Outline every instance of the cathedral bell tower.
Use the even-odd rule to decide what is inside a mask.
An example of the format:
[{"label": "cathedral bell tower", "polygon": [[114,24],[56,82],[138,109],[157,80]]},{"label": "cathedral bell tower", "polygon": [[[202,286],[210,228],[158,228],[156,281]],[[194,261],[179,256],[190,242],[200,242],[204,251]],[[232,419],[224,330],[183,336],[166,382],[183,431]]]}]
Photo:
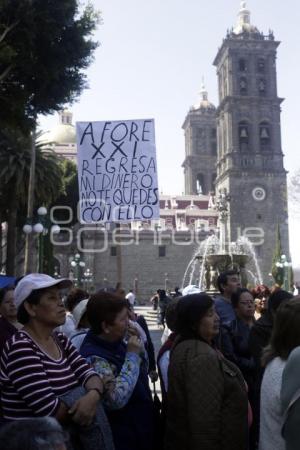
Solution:
[{"label": "cathedral bell tower", "polygon": [[234,241],[242,234],[248,236],[253,243],[265,280],[271,270],[272,258],[275,246],[277,223],[280,227],[283,253],[289,255],[286,173],[283,163],[283,154],[281,146],[281,131],[280,118],[282,98],[277,96],[276,63],[276,54],[279,44],[271,31],[266,36],[251,24],[250,13],[243,0],[239,13],[236,27],[228,33],[221,46],[214,61],[217,70],[220,105],[217,110],[217,123],[218,145],[216,191],[226,189],[231,195],[229,220],[227,226],[230,241]]},{"label": "cathedral bell tower", "polygon": [[214,184],[216,177],[217,147],[216,124],[216,108],[208,99],[208,95],[203,82],[200,94],[200,103],[191,107],[182,127],[185,132],[185,159],[183,163],[185,182],[185,194],[190,195],[194,195],[201,194],[206,195],[215,190]]}]

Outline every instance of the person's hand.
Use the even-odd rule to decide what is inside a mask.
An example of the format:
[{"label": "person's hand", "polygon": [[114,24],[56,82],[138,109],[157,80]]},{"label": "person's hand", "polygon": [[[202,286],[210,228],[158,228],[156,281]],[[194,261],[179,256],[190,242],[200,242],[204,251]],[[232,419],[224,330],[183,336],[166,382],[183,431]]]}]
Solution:
[{"label": "person's hand", "polygon": [[68,412],[72,417],[72,421],[79,424],[83,426],[87,426],[91,424],[96,414],[97,406],[99,400],[100,400],[98,392],[95,390],[90,390],[89,392],[74,403],[70,410]]},{"label": "person's hand", "polygon": [[155,383],[158,379],[158,373],[154,370],[153,370],[149,372],[149,376],[151,380],[152,383]]},{"label": "person's hand", "polygon": [[130,323],[129,323],[127,331],[127,334],[129,338],[133,336],[139,337],[139,335],[138,331],[136,327]]},{"label": "person's hand", "polygon": [[136,336],[131,336],[128,341],[127,347],[127,351],[139,354],[141,353],[143,349],[143,345],[142,344],[141,339]]}]

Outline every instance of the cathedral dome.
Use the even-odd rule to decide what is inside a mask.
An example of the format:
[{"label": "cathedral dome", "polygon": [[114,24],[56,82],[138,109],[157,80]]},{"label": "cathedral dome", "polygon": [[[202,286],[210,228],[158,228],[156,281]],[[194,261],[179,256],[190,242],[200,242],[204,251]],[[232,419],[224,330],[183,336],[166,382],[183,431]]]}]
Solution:
[{"label": "cathedral dome", "polygon": [[65,144],[76,144],[76,130],[72,122],[72,113],[66,110],[59,112],[60,121],[58,125],[47,132],[43,133],[40,140],[46,143]]},{"label": "cathedral dome", "polygon": [[234,34],[238,35],[241,34],[245,32],[250,33],[259,33],[258,28],[251,24],[250,19],[250,10],[247,9],[246,5],[246,1],[242,1],[241,4],[240,10],[238,14],[238,20],[236,26],[233,30]]},{"label": "cathedral dome", "polygon": [[216,108],[208,99],[208,92],[206,91],[204,83],[202,83],[202,85],[200,93],[200,103],[195,104],[192,108],[193,110],[210,111],[214,111],[217,109]]}]

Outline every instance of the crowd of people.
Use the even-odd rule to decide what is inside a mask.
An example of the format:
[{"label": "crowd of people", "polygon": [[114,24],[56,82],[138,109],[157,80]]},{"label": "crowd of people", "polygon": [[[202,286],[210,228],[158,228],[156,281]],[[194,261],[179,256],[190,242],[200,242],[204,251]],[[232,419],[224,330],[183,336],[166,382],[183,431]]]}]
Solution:
[{"label": "crowd of people", "polygon": [[[69,279],[56,279],[44,274],[29,274],[20,279],[17,284],[0,290],[0,387],[1,401],[0,424],[0,449],[96,450],[295,450],[299,447],[297,429],[300,422],[300,298],[277,287],[270,289],[262,284],[251,290],[241,287],[239,274],[233,270],[220,274],[217,281],[219,294],[212,297],[195,286],[187,286],[181,293],[178,288],[171,296],[159,289],[151,301],[158,312],[159,322],[165,329],[157,359],[146,320],[133,309],[137,298],[131,290],[127,295],[120,287],[114,292],[99,291],[91,295],[82,289],[73,288]],[[161,388],[161,405],[156,395],[154,400],[150,387],[159,377]]]}]

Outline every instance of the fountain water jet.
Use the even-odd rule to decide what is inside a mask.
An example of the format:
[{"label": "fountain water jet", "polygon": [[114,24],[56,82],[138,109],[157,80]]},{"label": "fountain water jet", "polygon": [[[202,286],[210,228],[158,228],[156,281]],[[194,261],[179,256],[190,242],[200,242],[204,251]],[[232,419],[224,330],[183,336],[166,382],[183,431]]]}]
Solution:
[{"label": "fountain water jet", "polygon": [[[259,284],[262,284],[262,278],[261,273],[253,245],[245,236],[240,237],[236,242],[228,242],[227,237],[228,205],[231,199],[225,188],[219,194],[216,200],[215,207],[219,213],[219,229],[220,231],[219,238],[215,235],[209,236],[205,241],[201,242],[188,265],[183,278],[182,287],[184,287],[191,267],[192,269],[189,278],[189,284],[193,284],[194,274],[199,273],[199,288],[204,291],[216,292],[216,280],[219,273],[231,269],[235,269],[240,272],[242,285],[247,286],[247,273],[246,264],[252,260],[255,268],[256,276],[253,273],[253,278],[258,280]],[[199,272],[195,272],[197,264],[199,264]]]}]

